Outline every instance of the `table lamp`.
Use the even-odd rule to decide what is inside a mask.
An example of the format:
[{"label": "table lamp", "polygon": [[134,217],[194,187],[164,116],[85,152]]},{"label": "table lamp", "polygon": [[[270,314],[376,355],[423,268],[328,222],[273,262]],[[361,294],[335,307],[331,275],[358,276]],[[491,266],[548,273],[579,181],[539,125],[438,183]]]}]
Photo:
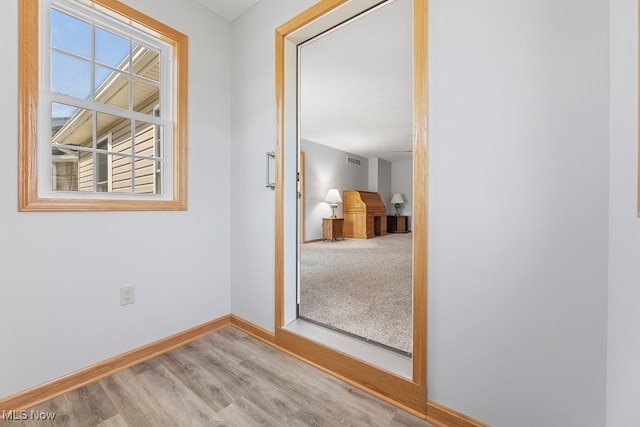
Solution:
[{"label": "table lamp", "polygon": [[336,189],[330,189],[327,194],[324,200],[326,202],[330,203],[330,205],[332,209],[332,218],[336,218],[336,209],[339,203],[343,202],[342,201],[339,191]]},{"label": "table lamp", "polygon": [[405,202],[400,193],[395,193],[392,198],[390,202],[390,203],[394,204],[395,208],[396,208],[396,212],[395,216],[399,216],[399,209]]}]

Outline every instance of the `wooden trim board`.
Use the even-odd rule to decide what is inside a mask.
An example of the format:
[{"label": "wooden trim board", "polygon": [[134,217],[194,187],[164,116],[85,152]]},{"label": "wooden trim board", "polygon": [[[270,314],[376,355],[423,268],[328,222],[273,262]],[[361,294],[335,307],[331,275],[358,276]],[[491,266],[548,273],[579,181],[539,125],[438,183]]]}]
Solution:
[{"label": "wooden trim board", "polygon": [[242,331],[247,334],[268,344],[274,346],[275,340],[275,336],[272,332],[258,326],[252,323],[247,321],[242,318],[235,315],[231,315],[230,324],[237,329]]},{"label": "wooden trim board", "polygon": [[428,159],[427,155],[428,147],[428,45],[427,41],[428,9],[427,0],[414,0],[413,16],[414,20],[414,46],[413,57],[414,73],[413,162],[413,202],[414,206],[413,219],[413,332],[412,367],[413,381],[426,389],[427,379],[427,300],[428,278],[427,274],[428,228]]},{"label": "wooden trim board", "polygon": [[430,400],[427,401],[427,410],[426,421],[427,421],[438,426],[449,427],[490,427],[489,424],[476,420],[461,413],[446,407]]},{"label": "wooden trim board", "polygon": [[32,407],[65,393],[129,367],[188,343],[230,325],[231,319],[230,314],[194,327],[97,363],[90,366],[19,393],[7,397],[0,400],[0,411],[18,411]]}]

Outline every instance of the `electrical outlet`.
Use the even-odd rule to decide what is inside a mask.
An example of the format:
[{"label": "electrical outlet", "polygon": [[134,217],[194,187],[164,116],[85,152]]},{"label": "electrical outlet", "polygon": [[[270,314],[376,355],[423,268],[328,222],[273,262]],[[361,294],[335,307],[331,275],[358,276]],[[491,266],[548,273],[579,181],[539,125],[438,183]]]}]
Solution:
[{"label": "electrical outlet", "polygon": [[121,306],[125,305],[132,304],[135,302],[135,287],[133,286],[129,286],[125,287],[121,287],[120,290],[120,304]]}]

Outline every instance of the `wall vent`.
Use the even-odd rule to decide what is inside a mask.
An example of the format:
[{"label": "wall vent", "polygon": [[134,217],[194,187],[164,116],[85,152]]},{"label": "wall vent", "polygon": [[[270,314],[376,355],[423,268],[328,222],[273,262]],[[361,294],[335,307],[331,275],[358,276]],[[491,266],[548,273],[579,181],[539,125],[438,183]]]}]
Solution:
[{"label": "wall vent", "polygon": [[348,156],[346,158],[346,162],[350,164],[357,165],[361,165],[361,160],[359,159]]}]

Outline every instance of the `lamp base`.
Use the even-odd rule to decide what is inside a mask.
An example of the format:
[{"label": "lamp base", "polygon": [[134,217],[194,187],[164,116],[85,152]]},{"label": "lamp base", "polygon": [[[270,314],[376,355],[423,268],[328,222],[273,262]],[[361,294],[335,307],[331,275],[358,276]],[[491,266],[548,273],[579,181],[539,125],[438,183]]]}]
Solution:
[{"label": "lamp base", "polygon": [[332,202],[331,206],[332,210],[332,214],[331,218],[337,218],[336,213],[337,204],[333,204]]},{"label": "lamp base", "polygon": [[396,210],[395,216],[397,217],[400,216],[399,213],[400,204],[396,204],[394,205]]}]

